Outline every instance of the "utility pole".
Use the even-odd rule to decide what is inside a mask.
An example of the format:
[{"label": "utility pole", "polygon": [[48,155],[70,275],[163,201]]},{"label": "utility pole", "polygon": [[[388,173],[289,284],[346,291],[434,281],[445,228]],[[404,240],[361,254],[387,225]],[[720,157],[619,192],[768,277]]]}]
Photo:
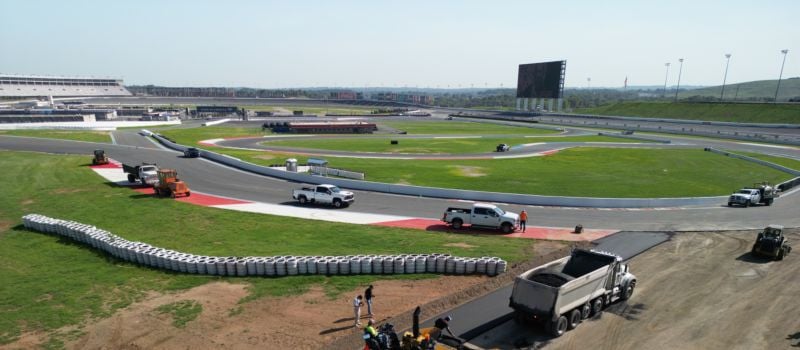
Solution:
[{"label": "utility pole", "polygon": [[781,52],[784,55],[779,76],[778,82],[775,94],[774,102],[777,103],[778,98],[778,94],[782,77],[782,73],[784,68],[786,58],[788,51],[788,49],[783,49],[785,50],[781,50]]},{"label": "utility pole", "polygon": [[679,73],[676,90],[675,95],[675,101],[677,104],[680,84],[681,75],[682,71],[682,65],[684,60],[683,58],[679,58],[678,60],[680,63]]},{"label": "utility pole", "polygon": [[724,92],[726,81],[729,64],[731,54],[725,54],[726,60],[726,66],[725,71],[722,88],[721,90],[720,101],[722,101],[724,96]]},{"label": "utility pole", "polygon": [[666,98],[666,89],[667,85],[669,68],[670,64],[669,62],[665,63],[666,70],[664,88],[662,97]]}]

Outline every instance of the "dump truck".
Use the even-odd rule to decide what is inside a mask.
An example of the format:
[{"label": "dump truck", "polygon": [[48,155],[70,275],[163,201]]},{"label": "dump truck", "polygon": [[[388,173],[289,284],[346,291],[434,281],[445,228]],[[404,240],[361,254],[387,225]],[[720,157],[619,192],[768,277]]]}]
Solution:
[{"label": "dump truck", "polygon": [[514,311],[514,317],[517,322],[535,321],[543,325],[552,335],[557,337],[574,328],[590,316],[600,314],[605,307],[614,302],[629,299],[632,295],[637,282],[636,277],[630,273],[628,265],[624,263],[622,258],[611,253],[580,249],[575,249],[569,256],[550,262],[527,271],[515,278],[509,305]]},{"label": "dump truck", "polygon": [[446,210],[442,218],[445,223],[451,224],[454,229],[460,229],[465,225],[470,225],[473,227],[481,227],[495,229],[499,229],[505,233],[510,233],[520,226],[519,215],[515,213],[505,211],[497,206],[492,204],[480,203],[474,203],[472,208],[450,207]]},{"label": "dump truck", "polygon": [[109,162],[108,158],[105,154],[104,150],[100,149],[96,149],[98,150],[94,150],[94,156],[92,160],[92,164],[95,165],[101,165],[108,164]]},{"label": "dump truck", "polygon": [[153,186],[155,194],[162,197],[169,196],[173,198],[183,196],[187,197],[191,195],[188,185],[177,177],[177,171],[173,169],[159,169],[157,172],[157,181]]},{"label": "dump truck", "polygon": [[156,164],[152,163],[143,163],[140,165],[133,166],[125,164],[122,165],[124,173],[127,173],[128,182],[133,183],[140,181],[144,185],[153,185],[157,183],[158,179],[157,173],[159,169]]},{"label": "dump truck", "polygon": [[784,257],[791,252],[792,247],[788,245],[788,241],[783,234],[784,227],[781,225],[770,225],[758,234],[757,239],[752,248],[751,253],[754,255],[762,256],[777,260],[783,260]]},{"label": "dump truck", "polygon": [[332,205],[337,208],[347,207],[355,201],[353,192],[342,190],[337,186],[328,184],[322,184],[314,186],[307,186],[293,190],[292,197],[301,204],[316,203]]}]

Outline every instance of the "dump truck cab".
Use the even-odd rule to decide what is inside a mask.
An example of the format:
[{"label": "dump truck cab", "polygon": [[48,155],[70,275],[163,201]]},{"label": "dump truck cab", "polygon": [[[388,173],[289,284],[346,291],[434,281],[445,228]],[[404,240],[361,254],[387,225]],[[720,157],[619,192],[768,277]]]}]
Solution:
[{"label": "dump truck cab", "polygon": [[186,183],[177,178],[177,170],[171,169],[160,169],[157,171],[158,181],[154,186],[155,194],[162,197],[169,196],[173,198],[180,196],[184,196],[188,197],[191,193]]}]

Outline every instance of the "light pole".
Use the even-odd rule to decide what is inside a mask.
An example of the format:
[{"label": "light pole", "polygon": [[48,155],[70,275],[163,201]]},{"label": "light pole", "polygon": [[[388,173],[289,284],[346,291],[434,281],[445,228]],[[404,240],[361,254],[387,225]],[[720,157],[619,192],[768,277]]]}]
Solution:
[{"label": "light pole", "polygon": [[587,77],[587,89],[591,89],[591,78],[589,77]]},{"label": "light pole", "polygon": [[720,101],[722,101],[724,96],[724,92],[727,75],[729,65],[729,61],[731,56],[731,54],[725,54],[726,60],[726,67],[723,82],[722,88],[721,90]]},{"label": "light pole", "polygon": [[788,51],[788,49],[783,49],[785,50],[781,50],[781,51],[784,55],[779,76],[778,82],[775,95],[774,102],[777,103],[778,95],[779,90],[782,77],[782,74],[785,63],[786,58]]},{"label": "light pole", "polygon": [[668,75],[670,64],[669,62],[665,63],[666,70],[664,88],[662,97],[666,97],[666,90],[668,78]]},{"label": "light pole", "polygon": [[682,65],[684,60],[683,58],[679,58],[678,60],[680,63],[679,69],[679,73],[676,90],[675,97],[675,102],[679,101],[678,100],[678,96],[680,84],[681,75],[682,71]]}]

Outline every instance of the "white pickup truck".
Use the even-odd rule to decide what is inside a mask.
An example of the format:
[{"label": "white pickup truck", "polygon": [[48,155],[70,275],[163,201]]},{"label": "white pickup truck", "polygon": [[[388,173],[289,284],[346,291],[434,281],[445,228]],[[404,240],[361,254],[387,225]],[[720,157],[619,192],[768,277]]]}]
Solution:
[{"label": "white pickup truck", "polygon": [[123,171],[127,174],[128,182],[133,183],[140,180],[143,185],[153,185],[158,182],[158,175],[157,177],[158,168],[156,164],[144,163],[142,165],[130,166],[132,165],[123,164]]},{"label": "white pickup truck", "polygon": [[519,215],[515,213],[505,211],[495,205],[482,203],[475,203],[472,208],[463,208],[451,207],[447,209],[441,221],[451,224],[454,229],[460,229],[466,224],[474,226],[484,227],[496,229],[500,229],[505,233],[510,233],[519,227]]},{"label": "white pickup truck", "polygon": [[293,190],[293,198],[299,201],[300,204],[317,203],[332,205],[337,208],[347,207],[354,202],[354,196],[353,192],[341,190],[340,188],[334,185],[326,184],[320,184],[322,185],[310,186]]}]

